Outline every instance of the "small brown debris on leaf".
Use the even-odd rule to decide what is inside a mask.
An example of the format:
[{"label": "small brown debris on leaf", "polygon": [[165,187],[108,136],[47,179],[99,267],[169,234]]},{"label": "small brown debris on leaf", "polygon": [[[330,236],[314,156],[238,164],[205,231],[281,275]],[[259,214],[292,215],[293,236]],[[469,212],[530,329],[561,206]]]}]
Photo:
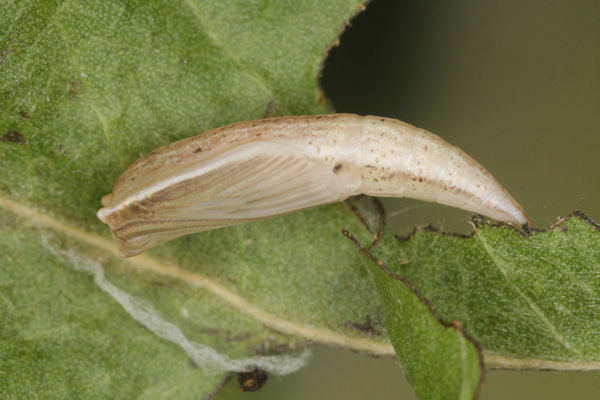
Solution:
[{"label": "small brown debris on leaf", "polygon": [[248,372],[241,372],[237,374],[238,381],[240,388],[243,392],[252,392],[260,390],[266,383],[268,376],[266,372],[263,369],[257,368],[253,370]]}]

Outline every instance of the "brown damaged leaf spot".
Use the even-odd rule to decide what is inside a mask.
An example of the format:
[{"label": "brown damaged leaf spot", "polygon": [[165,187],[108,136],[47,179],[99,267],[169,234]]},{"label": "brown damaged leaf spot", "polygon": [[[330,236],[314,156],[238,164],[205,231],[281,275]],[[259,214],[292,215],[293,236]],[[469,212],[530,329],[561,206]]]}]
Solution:
[{"label": "brown damaged leaf spot", "polygon": [[355,244],[355,245],[362,253],[376,264],[390,277],[405,285],[418,299],[421,303],[425,305],[434,317],[443,327],[457,330],[460,335],[473,344],[477,352],[481,374],[475,393],[475,398],[477,398],[484,379],[485,372],[485,368],[483,360],[483,349],[479,342],[464,331],[460,321],[447,321],[442,318],[436,310],[433,304],[409,281],[405,278],[393,272],[384,261],[380,259],[371,252],[373,245],[372,243],[368,248],[363,247],[353,235],[344,229],[342,233]]},{"label": "brown damaged leaf spot", "polygon": [[379,329],[376,328],[372,319],[368,314],[363,322],[355,322],[349,321],[344,324],[348,328],[370,336],[383,336],[383,332]]},{"label": "brown damaged leaf spot", "polygon": [[19,132],[14,130],[8,130],[0,139],[0,141],[10,143],[12,143],[24,146],[26,145],[26,140],[24,136]]},{"label": "brown damaged leaf spot", "polygon": [[55,153],[61,155],[62,155],[69,152],[64,148],[63,144],[58,144],[54,149]]},{"label": "brown damaged leaf spot", "polygon": [[70,84],[68,92],[70,100],[75,100],[83,91],[83,85],[82,81],[78,80],[73,80]]}]

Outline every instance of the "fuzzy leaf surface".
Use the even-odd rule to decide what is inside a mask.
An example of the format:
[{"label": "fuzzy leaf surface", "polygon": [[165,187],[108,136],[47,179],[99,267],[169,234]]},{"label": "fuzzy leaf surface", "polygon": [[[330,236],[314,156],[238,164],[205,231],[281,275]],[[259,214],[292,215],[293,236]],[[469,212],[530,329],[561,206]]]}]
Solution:
[{"label": "fuzzy leaf surface", "polygon": [[487,362],[494,366],[517,368],[596,369],[600,366],[600,339],[597,333],[600,327],[600,226],[579,212],[561,220],[550,229],[525,234],[514,229],[476,221],[474,234],[469,237],[445,234],[429,229],[417,231],[408,238],[397,238],[388,231],[372,252],[387,264],[391,270],[415,286],[445,321],[459,321],[466,332],[480,343],[485,353]]},{"label": "fuzzy leaf surface", "polygon": [[[87,398],[208,398],[231,371],[242,368],[237,361],[287,353],[296,358],[308,340],[379,353],[390,352],[378,311],[375,293],[351,244],[339,233],[342,226],[360,231],[366,241],[370,235],[345,205],[339,204],[287,217],[183,238],[130,261],[117,258],[106,227],[94,217],[102,196],[110,192],[114,180],[133,160],[158,147],[232,122],[282,114],[309,114],[330,112],[316,83],[324,54],[348,19],[361,9],[361,1],[349,0],[267,2],[256,0],[158,2],[116,1],[71,1],[3,2],[0,6],[0,225],[1,350],[0,369],[0,397]],[[207,348],[217,353],[202,356]],[[215,354],[230,360],[223,364]]]},{"label": "fuzzy leaf surface", "polygon": [[483,372],[482,356],[476,343],[465,335],[460,325],[443,323],[411,284],[390,271],[382,261],[372,256],[368,250],[363,249],[363,260],[378,291],[384,310],[388,334],[408,379],[420,400],[449,399],[473,399],[477,392]]}]

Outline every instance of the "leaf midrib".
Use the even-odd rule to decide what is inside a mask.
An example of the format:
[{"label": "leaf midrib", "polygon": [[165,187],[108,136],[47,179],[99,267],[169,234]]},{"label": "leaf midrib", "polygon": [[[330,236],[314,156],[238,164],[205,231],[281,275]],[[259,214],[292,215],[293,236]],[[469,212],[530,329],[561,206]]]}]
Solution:
[{"label": "leaf midrib", "polygon": [[495,255],[494,251],[477,229],[475,236],[479,241],[495,267],[499,270],[508,284],[525,302],[530,309],[548,329],[558,343],[570,352],[579,355],[581,353],[569,343],[558,331],[558,330],[536,303],[509,277],[508,273],[501,260]]},{"label": "leaf midrib", "polygon": [[[320,343],[367,352],[379,356],[394,355],[393,347],[388,343],[377,342],[372,340],[348,336],[336,332],[299,323],[280,318],[252,304],[239,295],[207,276],[187,270],[175,264],[158,260],[143,254],[124,260],[139,270],[154,273],[187,283],[189,285],[209,291],[241,312],[255,319],[270,328],[283,333],[299,336]],[[118,247],[111,241],[44,214],[41,212],[0,195],[0,206],[16,214],[36,222],[38,225],[77,240],[91,246],[96,247],[117,258],[119,253]]]},{"label": "leaf midrib", "polygon": [[[143,271],[152,272],[185,282],[189,285],[210,291],[240,311],[258,320],[268,327],[277,331],[306,338],[314,342],[368,353],[381,356],[395,356],[395,352],[391,344],[347,336],[330,330],[317,328],[285,320],[270,314],[245,300],[240,296],[208,277],[197,273],[188,271],[171,263],[163,263],[145,255],[122,260]],[[4,196],[0,195],[0,207],[17,215],[32,221],[42,228],[46,228],[86,244],[103,250],[112,256],[120,258],[117,246],[111,241],[52,217],[25,204],[22,200],[18,202]],[[483,352],[484,362],[490,368],[521,369],[577,370],[600,370],[600,362],[581,362],[561,361],[527,358],[521,359]],[[238,298],[239,302],[233,303],[229,300]]]}]

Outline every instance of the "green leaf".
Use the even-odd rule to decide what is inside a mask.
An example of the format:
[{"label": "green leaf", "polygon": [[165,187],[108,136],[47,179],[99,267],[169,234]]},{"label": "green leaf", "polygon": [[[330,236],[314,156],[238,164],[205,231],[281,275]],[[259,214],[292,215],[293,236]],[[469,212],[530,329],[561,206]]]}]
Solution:
[{"label": "green leaf", "polygon": [[[324,54],[352,15],[362,8],[360,0],[218,0],[178,2],[116,1],[5,1],[0,7],[0,231],[0,319],[0,397],[174,398],[208,398],[233,371],[244,371],[258,367],[284,374],[303,364],[308,343],[322,343],[380,355],[394,355],[387,336],[377,291],[352,244],[340,234],[342,227],[352,232],[361,243],[372,242],[373,236],[347,204],[336,204],[280,218],[180,238],[133,259],[121,260],[107,230],[95,217],[102,195],[109,193],[115,179],[129,163],[155,148],[227,123],[280,114],[310,114],[330,111],[316,82]],[[457,381],[444,383],[457,396],[471,394],[477,373],[471,346],[456,326],[444,327],[439,321],[461,321],[467,333],[482,342],[493,365],[524,366],[521,356],[532,357],[542,367],[594,366],[597,324],[594,282],[588,282],[588,293],[577,286],[598,274],[587,264],[597,256],[594,247],[561,262],[573,272],[563,276],[578,296],[568,298],[558,283],[556,299],[576,299],[552,315],[538,298],[547,288],[519,286],[532,302],[524,301],[510,284],[503,288],[504,276],[527,279],[506,266],[513,259],[494,251],[523,240],[505,229],[483,249],[478,241],[487,226],[481,225],[475,245],[445,244],[445,257],[464,267],[437,288],[437,275],[415,276],[415,284],[436,307],[438,318],[394,278],[378,276],[379,285],[390,285],[389,293],[411,305],[414,326],[427,332],[421,344],[391,331],[394,344],[429,345],[452,357],[459,347],[465,351],[452,370]],[[509,297],[494,299],[493,318],[484,319],[488,299],[461,297],[463,280],[471,277],[469,295],[481,289],[477,267],[493,253],[506,274],[484,274],[494,291]],[[396,246],[419,246],[418,236],[400,245],[388,234],[378,249],[378,256],[404,277]],[[423,393],[423,378],[439,373],[403,358],[419,393]],[[419,250],[429,253],[433,264],[439,263],[438,243],[447,239],[438,235]],[[528,326],[538,315],[531,302],[553,323],[554,331],[542,319]],[[403,310],[385,309],[393,324]],[[505,338],[493,327],[514,329]],[[571,346],[568,352],[556,336],[557,331]],[[584,275],[574,268],[580,261],[586,265]],[[519,337],[532,331],[532,339]],[[551,250],[537,256],[548,258]]]},{"label": "green leaf", "polygon": [[597,369],[600,365],[600,306],[600,281],[598,277],[600,265],[600,226],[580,213],[561,220],[549,230],[534,231],[529,234],[504,226],[475,221],[475,233],[468,237],[442,233],[429,228],[418,230],[407,238],[397,238],[388,231],[374,247],[373,254],[385,262],[393,272],[414,285],[431,304],[443,321],[459,321],[467,334],[476,339],[484,350],[486,364],[497,367],[559,369]]},{"label": "green leaf", "polygon": [[0,397],[5,398],[156,398],[161,396],[191,399],[200,398],[213,391],[224,378],[223,373],[204,371],[195,366],[181,349],[163,340],[144,328],[98,287],[89,274],[76,272],[73,268],[84,268],[85,259],[81,257],[72,267],[63,259],[52,254],[50,244],[41,244],[50,240],[47,233],[9,212],[0,211],[0,221],[4,228],[0,234],[0,253],[2,257],[0,272],[0,317],[2,321],[0,332],[0,344],[2,351],[0,362]]},{"label": "green leaf", "polygon": [[390,339],[401,362],[408,380],[421,400],[436,399],[474,399],[483,373],[483,362],[477,343],[466,336],[458,323],[451,324],[442,322],[434,310],[411,283],[390,271],[383,261],[376,258],[368,250],[361,247],[364,262],[377,289],[385,312],[387,329]]},{"label": "green leaf", "polygon": [[374,290],[352,246],[339,232],[344,227],[357,231],[364,241],[371,236],[346,205],[338,204],[286,217],[182,238],[145,255],[127,260],[119,259],[106,227],[94,217],[102,195],[110,192],[114,180],[131,161],[160,146],[231,122],[281,114],[310,114],[330,111],[315,81],[326,51],[351,16],[362,8],[360,0],[296,1],[189,1],[183,3],[131,1],[45,2],[9,2],[0,7],[0,203],[1,238],[0,243],[1,326],[0,397],[173,398],[200,398],[210,396],[230,372],[262,367],[277,373],[287,373],[302,364],[306,342],[319,342],[380,354],[391,354]]}]

